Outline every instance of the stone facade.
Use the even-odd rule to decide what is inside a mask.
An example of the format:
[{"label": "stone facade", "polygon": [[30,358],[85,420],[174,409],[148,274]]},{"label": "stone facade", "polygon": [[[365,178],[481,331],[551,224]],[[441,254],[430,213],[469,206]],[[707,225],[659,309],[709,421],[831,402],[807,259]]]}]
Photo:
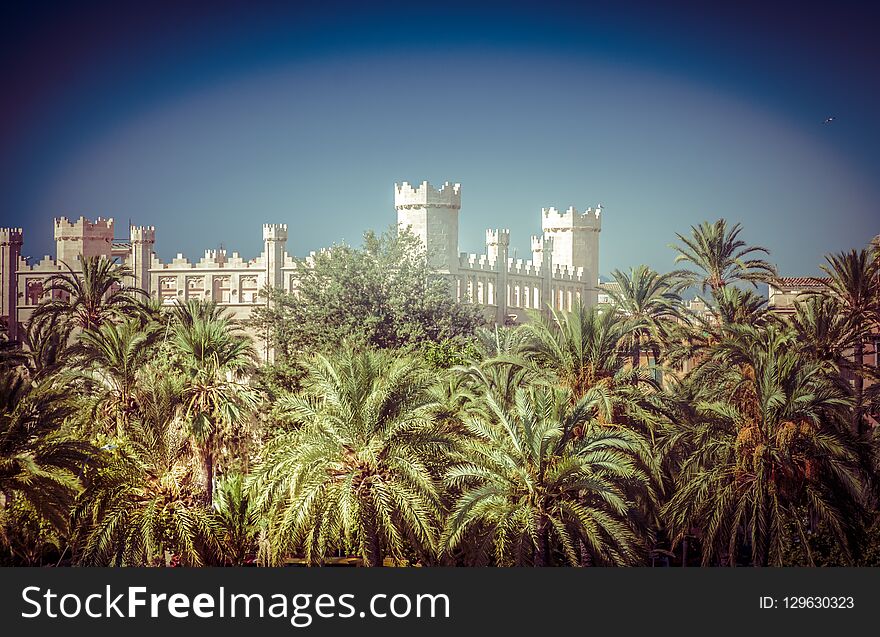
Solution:
[{"label": "stone facade", "polygon": [[456,299],[463,302],[472,302],[486,307],[486,317],[500,324],[525,321],[529,310],[542,310],[550,307],[560,310],[570,310],[574,303],[580,301],[592,306],[598,302],[598,275],[599,233],[601,229],[601,205],[581,212],[572,207],[563,212],[551,207],[541,210],[542,236],[531,236],[532,259],[516,259],[509,256],[510,232],[506,229],[487,229],[486,234],[486,251],[482,254],[458,253],[458,215],[461,208],[461,186],[447,182],[437,189],[425,181],[417,187],[405,182],[395,186],[395,203],[399,227],[407,227],[423,241],[433,269],[451,278]]},{"label": "stone facade", "polygon": [[[450,279],[456,300],[484,305],[487,317],[500,323],[525,321],[529,309],[555,308],[568,311],[578,299],[592,306],[598,301],[598,258],[601,206],[580,212],[573,208],[561,212],[549,207],[541,210],[542,235],[531,237],[532,257],[529,261],[509,257],[510,232],[506,229],[487,229],[485,254],[458,253],[458,218],[461,207],[461,185],[446,183],[438,189],[425,182],[415,187],[406,182],[394,185],[394,202],[399,228],[407,227],[423,241],[431,268]],[[289,291],[293,289],[295,260],[287,251],[288,228],[283,224],[263,225],[263,250],[257,258],[246,260],[234,251],[229,256],[225,250],[206,250],[200,261],[192,262],[180,254],[165,264],[155,254],[156,229],[152,226],[130,226],[128,240],[114,240],[114,219],[71,221],[63,217],[55,220],[56,259],[46,256],[34,265],[20,255],[23,237],[21,228],[0,228],[0,320],[5,320],[13,339],[44,297],[43,284],[50,275],[66,270],[65,263],[77,272],[83,256],[105,256],[128,266],[134,272],[134,284],[165,304],[192,299],[210,299],[226,307],[236,319],[244,319],[261,300],[258,293],[266,284]]]}]

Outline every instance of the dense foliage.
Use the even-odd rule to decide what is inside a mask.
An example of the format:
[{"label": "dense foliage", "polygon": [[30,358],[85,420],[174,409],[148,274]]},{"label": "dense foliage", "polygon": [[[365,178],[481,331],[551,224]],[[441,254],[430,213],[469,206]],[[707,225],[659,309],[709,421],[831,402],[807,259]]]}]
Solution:
[{"label": "dense foliage", "polygon": [[344,340],[354,345],[407,351],[420,350],[430,344],[473,333],[474,328],[483,323],[482,313],[474,305],[458,304],[452,299],[446,279],[431,274],[419,239],[408,231],[391,229],[380,235],[366,232],[362,248],[341,244],[313,253],[309,257],[298,260],[293,275],[295,292],[288,293],[278,290],[266,290],[267,304],[254,310],[252,323],[256,333],[268,335],[269,345],[275,349],[277,360],[287,360],[317,351],[328,351]]},{"label": "dense foliage", "polygon": [[[788,315],[774,314],[750,286],[776,277],[763,249],[743,242],[741,226],[719,221],[678,236],[676,261],[692,269],[660,273],[644,266],[616,272],[609,306],[536,314],[524,325],[487,327],[477,306],[452,302],[444,277],[430,273],[417,240],[408,233],[367,234],[362,249],[340,244],[297,263],[294,294],[270,290],[247,326],[234,322],[222,307],[202,300],[162,308],[126,286],[131,273],[105,259],[86,259],[83,276],[68,270],[51,279],[46,300],[25,327],[21,343],[0,339],[0,565],[214,565],[328,563],[527,566],[880,564],[880,426],[880,381],[873,357],[880,317],[880,263],[876,246],[827,257],[825,290],[800,299]],[[264,338],[275,351],[272,363],[260,362],[255,347]],[[681,300],[688,288],[706,296],[694,305]]]}]

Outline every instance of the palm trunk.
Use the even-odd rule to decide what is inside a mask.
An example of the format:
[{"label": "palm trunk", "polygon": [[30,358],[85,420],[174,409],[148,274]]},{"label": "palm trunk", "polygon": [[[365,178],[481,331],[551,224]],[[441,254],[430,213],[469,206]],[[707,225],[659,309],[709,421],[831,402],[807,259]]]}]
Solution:
[{"label": "palm trunk", "polygon": [[380,538],[375,517],[366,528],[366,566],[371,567],[383,567],[383,558]]},{"label": "palm trunk", "polygon": [[592,566],[592,558],[584,541],[581,539],[579,542],[580,564],[581,567],[588,567]]},{"label": "palm trunk", "polygon": [[213,453],[208,444],[202,451],[202,476],[204,483],[204,498],[206,503],[210,506],[213,501],[213,490],[214,462]]},{"label": "palm trunk", "polygon": [[537,543],[535,548],[534,559],[533,563],[535,567],[543,567],[548,565],[547,554],[547,532],[545,520],[542,518],[538,525],[537,534]]},{"label": "palm trunk", "polygon": [[853,348],[853,354],[855,369],[854,389],[855,399],[855,406],[853,414],[853,421],[852,426],[853,432],[857,435],[861,434],[861,427],[863,400],[863,379],[862,375],[864,360],[864,348],[861,336],[859,336],[856,341]]}]

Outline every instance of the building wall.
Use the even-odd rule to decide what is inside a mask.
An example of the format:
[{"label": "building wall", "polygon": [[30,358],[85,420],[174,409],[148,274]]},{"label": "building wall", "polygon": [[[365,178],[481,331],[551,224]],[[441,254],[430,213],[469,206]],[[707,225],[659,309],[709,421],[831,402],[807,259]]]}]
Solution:
[{"label": "building wall", "polygon": [[[594,306],[598,293],[598,239],[601,228],[601,207],[591,208],[582,213],[571,207],[563,213],[551,208],[541,210],[542,235],[532,237],[532,260],[509,258],[510,230],[487,230],[485,255],[459,254],[458,226],[461,203],[461,184],[444,183],[439,189],[424,181],[417,188],[406,182],[394,185],[394,203],[399,228],[408,227],[423,242],[432,269],[448,277],[456,300],[484,305],[487,317],[500,323],[527,320],[529,310],[570,310],[578,300]],[[118,259],[134,271],[134,284],[165,304],[194,299],[209,299],[228,308],[235,319],[246,319],[254,306],[264,302],[258,295],[267,284],[288,291],[293,291],[296,263],[287,250],[288,228],[284,224],[262,226],[264,249],[258,257],[246,261],[236,251],[228,256],[225,250],[207,250],[201,259],[193,263],[181,254],[166,264],[155,255],[156,228],[152,226],[130,226],[129,241],[114,242],[114,219],[80,220],[73,222],[63,217],[55,219],[56,259],[47,256],[33,265],[20,257],[21,229],[0,229],[0,308],[13,326],[26,321],[44,296],[41,286],[49,276],[65,269],[62,261],[78,272],[82,257],[101,256]]]}]

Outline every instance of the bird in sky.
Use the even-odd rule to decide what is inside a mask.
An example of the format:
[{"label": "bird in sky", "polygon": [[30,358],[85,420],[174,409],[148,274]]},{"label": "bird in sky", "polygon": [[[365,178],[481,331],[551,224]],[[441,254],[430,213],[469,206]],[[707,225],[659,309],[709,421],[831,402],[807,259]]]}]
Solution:
[{"label": "bird in sky", "polygon": [[826,118],[823,123],[827,125],[834,121],[836,119],[834,116],[830,116]]}]

